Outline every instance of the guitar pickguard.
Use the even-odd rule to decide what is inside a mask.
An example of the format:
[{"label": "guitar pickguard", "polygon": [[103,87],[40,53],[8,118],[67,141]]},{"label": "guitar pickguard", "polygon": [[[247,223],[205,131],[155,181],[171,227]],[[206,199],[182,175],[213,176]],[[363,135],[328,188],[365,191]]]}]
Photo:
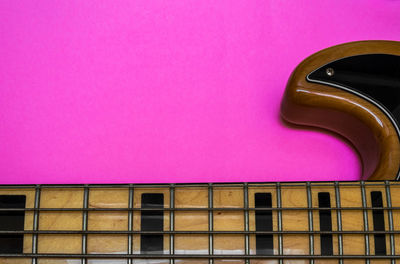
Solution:
[{"label": "guitar pickguard", "polygon": [[390,41],[360,41],[347,43],[331,47],[316,53],[305,59],[293,72],[288,82],[281,106],[281,113],[284,120],[294,124],[318,127],[332,131],[346,138],[357,150],[361,159],[364,179],[378,180],[399,178],[400,150],[399,130],[400,111],[400,42]]},{"label": "guitar pickguard", "polygon": [[314,83],[318,83],[328,85],[348,91],[369,101],[378,107],[390,118],[398,133],[400,135],[399,125],[400,121],[400,56],[388,54],[367,54],[348,57],[331,62],[321,67],[307,75],[307,80]]}]

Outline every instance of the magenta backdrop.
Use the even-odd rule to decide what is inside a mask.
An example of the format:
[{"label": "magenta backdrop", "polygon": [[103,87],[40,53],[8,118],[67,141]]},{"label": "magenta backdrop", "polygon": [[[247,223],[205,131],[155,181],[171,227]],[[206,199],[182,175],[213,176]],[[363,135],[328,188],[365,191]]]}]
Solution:
[{"label": "magenta backdrop", "polygon": [[357,179],[361,173],[357,155],[346,143],[328,134],[285,127],[279,119],[279,105],[288,77],[296,65],[307,56],[329,46],[349,41],[372,39],[400,40],[400,1],[349,1],[268,1],[264,0],[222,1],[175,0],[161,1],[29,1],[1,0],[0,8],[0,183],[101,183],[261,181],[306,180],[334,180]]}]

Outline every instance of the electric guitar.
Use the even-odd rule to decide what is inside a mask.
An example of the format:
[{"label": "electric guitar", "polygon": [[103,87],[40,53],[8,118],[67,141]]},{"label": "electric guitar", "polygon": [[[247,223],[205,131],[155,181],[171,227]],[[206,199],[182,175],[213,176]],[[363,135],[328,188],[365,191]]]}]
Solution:
[{"label": "electric guitar", "polygon": [[299,125],[314,126],[333,131],[347,139],[358,151],[363,164],[362,182],[315,182],[171,184],[77,185],[0,185],[0,263],[197,263],[398,263],[400,258],[400,182],[394,181],[399,178],[400,156],[400,42],[382,41],[366,41],[343,44],[320,51],[303,61],[291,74],[282,102],[281,113],[284,120]]}]

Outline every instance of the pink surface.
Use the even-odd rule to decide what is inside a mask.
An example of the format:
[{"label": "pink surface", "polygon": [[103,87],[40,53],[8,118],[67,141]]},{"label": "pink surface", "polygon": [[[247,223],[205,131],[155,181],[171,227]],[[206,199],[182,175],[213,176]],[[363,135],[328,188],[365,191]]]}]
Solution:
[{"label": "pink surface", "polygon": [[193,0],[143,1],[29,1],[1,0],[0,8],[0,183],[74,183],[167,182],[328,180],[357,179],[361,173],[357,155],[347,144],[328,134],[285,127],[279,120],[279,106],[286,82],[293,68],[305,57],[328,46],[349,41],[369,39],[385,39],[400,40],[400,1],[264,1],[203,1]]}]

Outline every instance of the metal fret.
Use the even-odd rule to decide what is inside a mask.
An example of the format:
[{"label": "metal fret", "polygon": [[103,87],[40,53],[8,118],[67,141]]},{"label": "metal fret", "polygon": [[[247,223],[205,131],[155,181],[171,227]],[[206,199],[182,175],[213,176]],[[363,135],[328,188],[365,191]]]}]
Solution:
[{"label": "metal fret", "polygon": [[[307,204],[308,208],[312,208],[312,198],[311,187],[310,182],[307,182]],[[308,210],[308,220],[309,226],[308,224],[308,229],[311,233],[313,230],[313,212],[312,210]],[[310,255],[314,255],[314,236],[315,235],[311,234],[309,236],[309,249]],[[311,259],[310,259],[310,263],[313,264],[315,260]]]},{"label": "metal fret", "polygon": [[[212,264],[214,263],[213,259],[214,253],[213,234],[211,232],[209,235],[209,248],[208,252],[210,257],[209,259],[209,263]],[[209,183],[208,188],[208,207],[209,209],[213,208],[213,184],[211,183]],[[213,211],[211,210],[209,210],[208,217],[208,230],[209,232],[213,231]]]},{"label": "metal fret", "polygon": [[[339,183],[337,182],[335,182],[335,190],[336,206],[337,208],[341,208],[340,192],[339,187]],[[337,210],[337,228],[340,233],[342,230],[342,220],[341,209]],[[343,238],[342,234],[338,234],[338,249],[340,257],[342,254],[343,256]],[[339,264],[341,264],[343,263],[343,259],[339,259]]]},{"label": "metal fret", "polygon": [[[129,230],[128,239],[128,251],[127,249],[128,255],[134,254],[133,253],[133,237],[131,231],[133,231],[133,211],[130,210],[128,213],[128,232]],[[129,191],[129,198],[128,205],[129,209],[132,209],[134,205],[134,190],[132,186],[130,184]],[[128,260],[128,264],[132,264],[132,260],[130,257]]]},{"label": "metal fret", "polygon": [[[362,204],[363,208],[365,208],[367,207],[366,197],[365,188],[365,182],[363,181],[361,181],[361,186]],[[363,212],[363,217],[364,231],[368,231],[369,230],[368,217],[368,212],[364,209]],[[370,247],[369,236],[367,233],[365,236],[365,255],[368,256],[370,255]],[[366,258],[365,260],[367,264],[371,263],[370,262],[370,260]]]},{"label": "metal fret", "polygon": [[[171,184],[169,189],[170,191],[170,208],[174,209],[175,207],[175,188],[174,184]],[[169,246],[169,253],[170,255],[175,253],[174,246],[175,245],[174,240],[174,233],[171,233],[170,235]],[[169,215],[170,225],[170,231],[173,232],[174,232],[175,228],[174,221],[175,223],[174,210],[171,210]],[[175,259],[171,258],[170,260],[170,264],[171,264],[175,263]]]},{"label": "metal fret", "polygon": [[[387,203],[387,207],[391,208],[392,207],[391,196],[389,181],[385,181],[386,199]],[[388,210],[388,215],[389,231],[394,231],[393,218],[392,210]],[[395,243],[394,239],[395,239],[393,234],[390,234],[390,255],[395,255]],[[396,260],[392,259],[391,259],[391,263],[394,264]]]},{"label": "metal fret", "polygon": [[[246,183],[245,182],[243,190],[244,192],[244,208],[248,209],[249,205],[248,188],[248,184]],[[250,211],[246,210],[244,212],[244,221],[245,231],[248,232],[249,230],[249,212]],[[245,234],[245,254],[246,256],[250,255],[249,234]],[[249,259],[247,258],[246,257],[245,263],[247,264],[249,263]]]},{"label": "metal fret", "polygon": [[[37,185],[35,191],[35,196],[34,205],[35,209],[41,208],[40,207],[40,199],[41,189],[40,185]],[[32,239],[32,254],[34,255],[38,253],[38,236],[37,234],[33,234]],[[39,229],[39,212],[37,209],[34,213],[33,224],[33,229],[34,231],[38,231]],[[37,259],[38,258],[34,257],[32,259],[32,264],[37,264]]]},{"label": "metal fret", "polygon": [[[89,188],[86,184],[84,188],[83,204],[83,208],[88,208],[89,196]],[[82,229],[83,231],[87,231],[88,225],[88,211],[84,211],[83,214]],[[87,234],[83,234],[82,237],[82,255],[86,255],[87,253]],[[86,257],[81,258],[81,264],[85,264],[88,262],[87,261]]]},{"label": "metal fret", "polygon": [[[83,188],[83,208],[40,208],[40,198],[44,199],[47,193],[47,185],[34,185],[35,191],[34,208],[2,208],[0,211],[19,211],[32,212],[33,218],[33,226],[32,230],[6,231],[0,231],[0,235],[9,234],[27,234],[32,235],[32,254],[19,254],[14,255],[0,254],[0,263],[4,257],[16,258],[21,257],[27,257],[32,259],[32,263],[37,264],[43,258],[59,258],[80,259],[81,263],[85,263],[94,258],[107,258],[126,259],[124,263],[133,264],[139,259],[151,258],[156,259],[163,259],[172,264],[177,259],[203,259],[211,263],[218,259],[241,259],[244,263],[249,264],[251,259],[275,259],[282,263],[286,259],[303,259],[313,264],[317,259],[336,259],[340,264],[345,259],[355,259],[364,260],[367,264],[373,259],[385,259],[395,263],[400,257],[396,256],[395,245],[396,236],[400,234],[400,230],[395,230],[394,215],[395,210],[400,210],[400,207],[392,207],[391,191],[397,196],[397,191],[391,188],[393,181],[384,181],[386,182],[368,184],[364,182],[347,184],[347,182],[317,183],[316,186],[322,186],[332,188],[335,192],[336,205],[332,208],[323,208],[323,210],[335,211],[337,219],[337,231],[330,230],[328,231],[314,230],[314,211],[321,208],[313,208],[314,183],[310,182],[292,184],[282,183],[274,183],[276,190],[276,208],[249,208],[249,188],[256,186],[251,183],[233,184],[200,184],[208,187],[208,207],[204,208],[177,208],[175,203],[176,189],[181,184],[163,184],[157,186],[169,189],[170,202],[168,208],[134,208],[134,186],[144,187],[149,185],[118,185],[117,189],[125,188],[129,190],[129,200],[127,208],[89,208],[91,185],[73,185],[80,195]],[[82,252],[77,254],[57,254],[38,253],[39,237],[46,234],[70,235],[80,235],[82,239]],[[42,211],[62,213],[77,212],[82,212],[82,228],[78,225],[78,230],[39,230],[39,220]],[[123,252],[127,246],[127,254],[101,254],[103,253],[90,254],[87,247],[88,239],[93,234],[115,234],[125,235],[129,243],[123,245]],[[128,215],[128,228],[121,230],[88,230],[88,214],[93,211],[112,212],[118,211]],[[161,256],[151,252],[145,256],[134,253],[134,235],[153,234],[162,235],[169,238],[169,252]],[[134,231],[134,212],[153,211],[153,210],[162,211],[168,215],[170,223],[166,231]],[[177,236],[183,234],[208,236],[208,254],[200,255],[176,254],[175,246]],[[204,211],[208,210],[208,230],[194,230],[176,231],[176,212]],[[243,187],[243,206],[235,207],[214,207],[214,198],[219,199],[218,193],[214,193],[214,188],[221,188],[221,186],[234,188]],[[220,231],[214,230],[214,215],[216,211],[235,212],[243,212],[244,219],[243,225],[238,230]],[[264,231],[250,230],[250,212],[258,211],[276,211],[277,221],[275,231]],[[244,253],[241,240],[236,248],[241,250],[242,254],[229,256],[217,253],[214,249],[215,236],[224,235],[240,235],[244,240]],[[287,235],[297,235],[309,236],[309,255],[284,255],[284,249],[283,238],[287,239]],[[265,235],[273,235],[278,242],[273,255],[252,254],[250,239],[253,235]],[[282,186],[301,186],[301,191],[307,191],[307,206],[282,208],[282,194],[286,196],[286,189],[282,190]],[[315,235],[323,235],[329,234],[338,236],[338,255],[326,256],[316,255]],[[292,211],[307,212],[308,226],[299,231],[287,230],[283,231],[283,223],[285,211]],[[364,236],[364,241],[359,241],[366,246],[364,255],[344,255],[343,236],[349,234]],[[341,193],[340,187],[356,186],[361,189],[362,206],[348,207],[342,208]],[[363,220],[357,218],[356,220],[363,221],[363,230],[351,231],[343,231],[342,215],[344,210],[351,211],[358,210],[363,213]],[[390,250],[387,256],[377,256],[371,251],[370,236],[377,234],[388,234],[390,239]],[[387,212],[387,230],[375,230],[369,227],[369,215],[372,210],[381,210]],[[374,207],[369,202],[369,186],[385,187],[386,195],[386,207]],[[190,188],[200,185],[186,185]],[[268,183],[262,187],[272,185]],[[229,205],[229,200],[224,201]],[[111,185],[103,185],[109,188]],[[45,186],[46,190],[41,191]],[[95,184],[96,188],[101,188]]]},{"label": "metal fret", "polygon": [[[280,183],[277,183],[276,186],[277,204],[277,208],[280,209],[282,208],[281,195],[281,187]],[[278,255],[281,256],[283,255],[283,245],[282,234],[279,234],[278,237]],[[282,211],[280,210],[278,210],[278,231],[282,231]],[[282,264],[283,264],[283,259],[279,259],[279,263]]]}]

